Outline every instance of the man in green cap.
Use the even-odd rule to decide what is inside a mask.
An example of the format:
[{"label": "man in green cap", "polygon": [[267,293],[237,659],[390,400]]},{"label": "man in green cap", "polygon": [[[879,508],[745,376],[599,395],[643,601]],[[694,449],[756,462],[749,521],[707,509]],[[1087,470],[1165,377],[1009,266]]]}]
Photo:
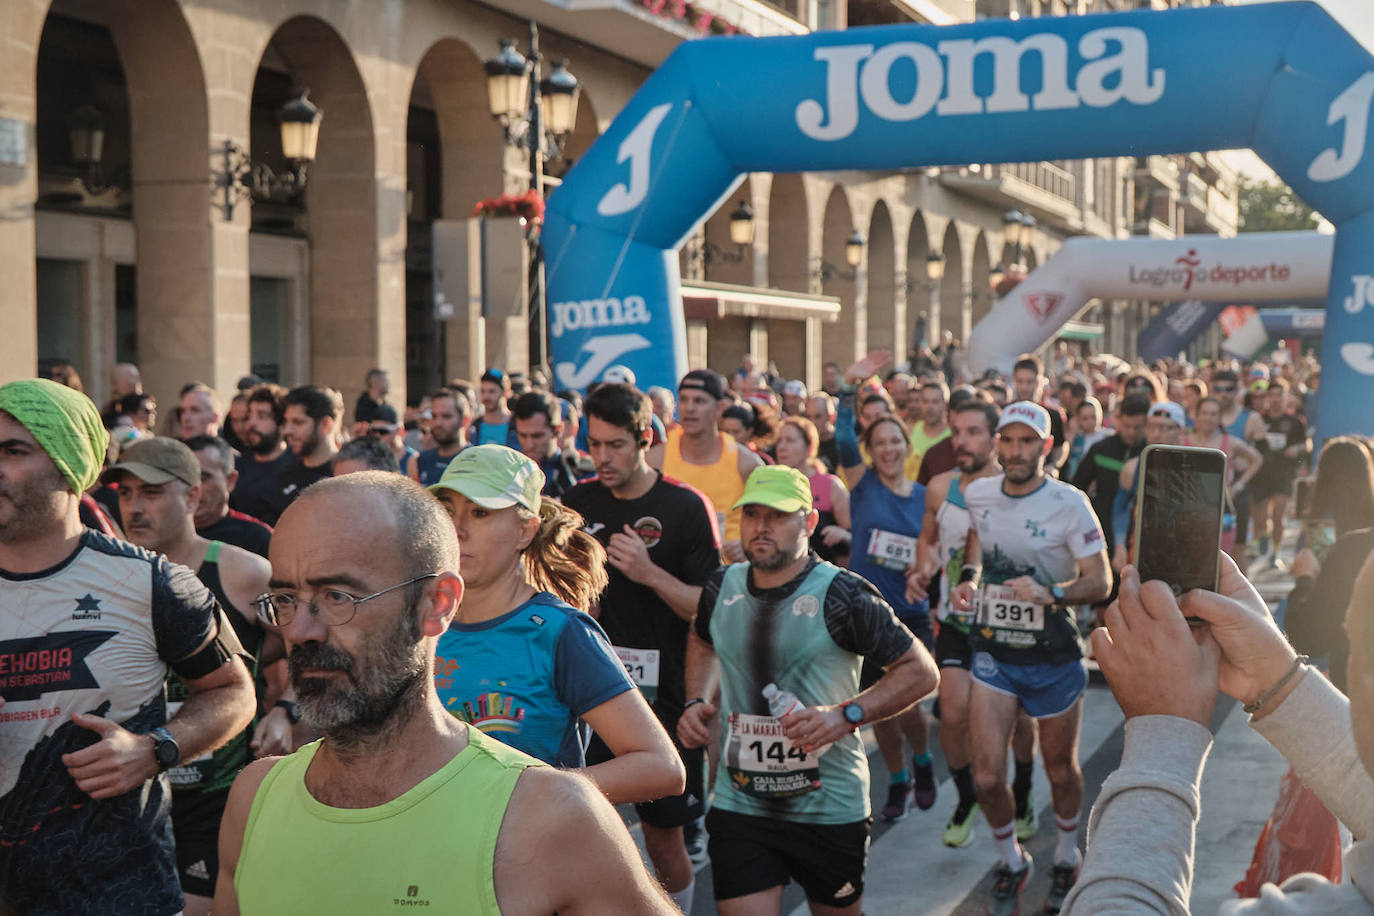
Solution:
[{"label": "man in green cap", "polygon": [[[704,587],[688,644],[686,682],[688,700],[678,725],[679,738],[687,748],[705,745],[718,718],[723,751],[712,808],[707,817],[715,896],[723,913],[778,912],[788,879],[798,880],[810,902],[838,914],[860,915],[869,835],[870,810],[867,761],[857,728],[894,716],[936,688],[939,674],[933,660],[868,581],[810,555],[807,540],[818,522],[806,477],[793,468],[774,464],[753,470],[735,507],[742,508],[741,543],[749,562],[719,569]],[[858,676],[865,656],[885,669],[874,686],[860,692]],[[706,695],[713,659],[722,665],[718,701]]]},{"label": "man in green cap", "polygon": [[[97,481],[107,441],[97,410],[85,396],[45,380],[31,379],[0,386],[0,602],[0,888],[0,910],[85,914],[168,914],[182,911],[184,900],[176,878],[166,769],[214,749],[244,728],[254,711],[253,687],[238,642],[209,590],[186,567],[80,526],[79,495]],[[193,693],[176,716],[167,718],[162,684],[169,665]]]}]

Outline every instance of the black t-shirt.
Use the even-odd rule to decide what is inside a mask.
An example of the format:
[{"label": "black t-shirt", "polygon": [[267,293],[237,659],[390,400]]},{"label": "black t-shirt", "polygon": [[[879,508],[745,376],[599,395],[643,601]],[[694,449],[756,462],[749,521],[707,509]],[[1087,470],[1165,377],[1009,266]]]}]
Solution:
[{"label": "black t-shirt", "polygon": [[[720,546],[717,537],[714,511],[703,493],[685,484],[662,475],[642,497],[621,501],[596,479],[577,485],[564,494],[563,503],[583,515],[587,531],[605,546],[613,533],[623,533],[627,524],[641,536],[654,563],[688,585],[702,586],[719,565]],[[599,622],[615,646],[660,650],[660,670],[655,712],[671,733],[685,701],[685,659],[688,622],[681,618],[650,588],[632,581],[608,563],[609,584],[601,597]]]},{"label": "black t-shirt", "polygon": [[278,473],[277,477],[272,516],[273,525],[289,505],[297,499],[304,490],[317,481],[332,476],[332,468],[329,462],[313,468],[297,462],[294,466],[290,466]]},{"label": "black t-shirt", "polygon": [[164,916],[184,907],[176,873],[166,774],[160,774],[124,795],[95,802],[77,787],[61,757],[96,743],[101,737],[71,720],[73,710],[102,716],[139,735],[166,723],[163,683],[167,669],[192,655],[218,630],[220,618],[214,597],[189,569],[168,562],[165,558],[107,536],[85,530],[76,551],[58,565],[35,574],[0,573],[0,693],[6,700],[0,719],[0,911],[47,914],[143,914]]},{"label": "black t-shirt", "polygon": [[1268,480],[1283,481],[1293,477],[1301,465],[1305,456],[1289,457],[1283,455],[1284,450],[1292,446],[1305,443],[1308,434],[1306,424],[1298,415],[1284,414],[1277,417],[1263,417],[1266,429],[1265,437],[1256,445],[1264,460],[1260,470]]},{"label": "black t-shirt", "polygon": [[373,399],[368,392],[363,391],[356,402],[354,418],[356,423],[369,423],[378,416],[378,408],[385,404],[384,400],[380,402]]},{"label": "black t-shirt", "polygon": [[263,557],[267,558],[272,532],[271,527],[256,519],[231,509],[224,518],[206,527],[197,529],[198,535],[209,540],[215,540],[244,549]]},{"label": "black t-shirt", "polygon": [[258,461],[251,453],[241,453],[235,462],[239,477],[230,498],[230,507],[260,520],[270,525],[275,524],[283,506],[279,507],[277,497],[279,491],[277,480],[279,473],[299,463],[298,458],[287,448],[274,460],[267,462]]},{"label": "black t-shirt", "polygon": [[1076,487],[1088,493],[1092,507],[1103,529],[1109,557],[1114,546],[1112,528],[1112,510],[1119,483],[1120,473],[1126,462],[1140,454],[1144,446],[1144,440],[1133,446],[1127,446],[1118,435],[1114,434],[1095,443],[1084,456],[1070,482]]}]

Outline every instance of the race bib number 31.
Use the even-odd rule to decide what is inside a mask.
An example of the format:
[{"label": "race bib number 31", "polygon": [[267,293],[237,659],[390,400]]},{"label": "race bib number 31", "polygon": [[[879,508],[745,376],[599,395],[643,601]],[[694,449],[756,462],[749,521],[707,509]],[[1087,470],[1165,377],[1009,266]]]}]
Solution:
[{"label": "race bib number 31", "polygon": [[821,784],[817,755],[806,753],[785,736],[781,722],[777,718],[736,713],[730,716],[725,749],[725,762],[732,784],[745,793],[756,798],[787,798],[818,790]]},{"label": "race bib number 31", "polygon": [[872,529],[867,550],[868,560],[878,566],[900,570],[904,570],[915,564],[917,539],[912,537],[878,529]]},{"label": "race bib number 31", "polygon": [[656,700],[659,681],[660,657],[660,649],[636,649],[616,646],[614,649],[631,678],[640,690],[646,702],[652,703]]},{"label": "race bib number 31", "polygon": [[1046,606],[1016,599],[1012,588],[1001,585],[986,585],[978,593],[975,604],[976,620],[980,625],[1003,629],[1038,632],[1044,630]]}]

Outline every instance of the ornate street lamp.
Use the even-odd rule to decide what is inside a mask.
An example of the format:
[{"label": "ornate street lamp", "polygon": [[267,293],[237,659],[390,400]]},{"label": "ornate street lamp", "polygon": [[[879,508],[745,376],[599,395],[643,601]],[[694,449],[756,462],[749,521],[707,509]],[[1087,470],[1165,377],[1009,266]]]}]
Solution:
[{"label": "ornate street lamp", "polygon": [[212,175],[215,186],[222,191],[221,206],[226,221],[232,221],[235,202],[249,198],[262,199],[278,195],[295,195],[304,189],[308,179],[307,168],[315,160],[322,113],[308,98],[308,89],[301,89],[278,110],[283,156],[290,165],[290,172],[278,173],[265,163],[251,159],[248,153],[231,140],[226,140],[220,151],[223,163],[220,171]]},{"label": "ornate street lamp", "polygon": [[[531,20],[529,24],[529,57],[517,52],[514,39],[501,39],[498,56],[484,62],[490,113],[502,125],[506,145],[529,150],[529,188],[542,197],[545,161],[562,156],[565,142],[576,126],[580,84],[562,60],[555,60],[547,77],[541,80],[538,26]],[[526,235],[530,255],[528,311],[531,364],[541,366],[547,363],[546,312],[543,255],[536,231]]]}]

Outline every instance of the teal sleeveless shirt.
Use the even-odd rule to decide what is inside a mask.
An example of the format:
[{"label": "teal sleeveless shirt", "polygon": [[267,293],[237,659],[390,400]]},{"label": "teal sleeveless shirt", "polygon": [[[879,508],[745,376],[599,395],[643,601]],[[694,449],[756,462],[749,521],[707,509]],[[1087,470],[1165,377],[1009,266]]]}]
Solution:
[{"label": "teal sleeveless shirt", "polygon": [[756,651],[770,652],[772,679],[780,688],[794,693],[805,706],[842,704],[858,695],[862,658],[835,645],[825,625],[824,608],[828,588],[840,569],[825,562],[817,564],[798,588],[770,607],[750,593],[747,583],[748,563],[728,566],[710,621],[710,635],[722,667],[721,707],[722,763],[716,776],[714,806],[740,814],[780,818],[799,823],[840,824],[863,820],[870,814],[868,764],[859,735],[848,734],[819,755],[803,759],[799,750],[780,740],[780,730],[769,719],[769,709],[756,678]]}]

